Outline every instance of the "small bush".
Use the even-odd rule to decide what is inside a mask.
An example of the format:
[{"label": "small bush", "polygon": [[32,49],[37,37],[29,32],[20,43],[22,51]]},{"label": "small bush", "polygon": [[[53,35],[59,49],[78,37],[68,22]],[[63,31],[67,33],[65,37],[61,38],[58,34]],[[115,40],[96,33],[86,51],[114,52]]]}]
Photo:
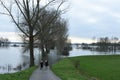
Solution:
[{"label": "small bush", "polygon": [[76,60],[73,62],[73,63],[76,69],[78,69],[80,65],[80,61]]}]

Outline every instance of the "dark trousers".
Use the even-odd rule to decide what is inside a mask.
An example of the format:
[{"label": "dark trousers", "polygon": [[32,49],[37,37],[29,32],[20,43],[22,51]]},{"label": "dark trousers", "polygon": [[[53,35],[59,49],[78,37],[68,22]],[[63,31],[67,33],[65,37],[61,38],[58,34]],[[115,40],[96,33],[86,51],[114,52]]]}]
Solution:
[{"label": "dark trousers", "polygon": [[43,63],[40,63],[40,67],[42,70],[43,66]]}]

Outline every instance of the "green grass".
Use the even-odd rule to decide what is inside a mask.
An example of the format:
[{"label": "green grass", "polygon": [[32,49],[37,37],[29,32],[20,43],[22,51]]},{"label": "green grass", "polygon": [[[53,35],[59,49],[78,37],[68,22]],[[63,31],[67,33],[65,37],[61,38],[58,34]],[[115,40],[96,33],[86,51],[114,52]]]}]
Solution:
[{"label": "green grass", "polygon": [[23,71],[11,74],[0,74],[0,80],[29,80],[29,78],[32,73],[36,68],[37,67],[32,67]]},{"label": "green grass", "polygon": [[80,57],[70,58],[64,59],[59,62],[52,67],[52,69],[56,74],[57,75],[63,80],[94,80],[91,78],[94,78],[96,80],[120,80],[120,56],[118,55],[114,55],[109,56],[88,56]]}]

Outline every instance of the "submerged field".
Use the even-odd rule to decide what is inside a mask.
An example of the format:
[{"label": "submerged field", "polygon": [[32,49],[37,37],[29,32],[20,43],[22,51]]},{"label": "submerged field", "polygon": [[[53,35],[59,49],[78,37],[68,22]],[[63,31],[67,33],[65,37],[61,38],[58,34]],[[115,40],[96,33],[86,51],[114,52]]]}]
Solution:
[{"label": "submerged field", "polygon": [[32,67],[32,68],[27,69],[23,71],[11,74],[0,74],[0,80],[29,80],[29,78],[34,70],[36,69],[36,67]]},{"label": "submerged field", "polygon": [[120,80],[120,55],[112,55],[108,56],[87,56],[81,57],[67,58],[62,60],[57,63],[58,64],[53,65],[52,69],[56,74],[57,75],[63,80]]}]

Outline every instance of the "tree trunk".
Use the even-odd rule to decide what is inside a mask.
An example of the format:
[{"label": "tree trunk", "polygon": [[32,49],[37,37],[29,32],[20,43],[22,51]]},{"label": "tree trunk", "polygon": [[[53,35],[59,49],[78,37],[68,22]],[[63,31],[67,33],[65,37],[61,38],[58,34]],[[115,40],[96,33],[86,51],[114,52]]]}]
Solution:
[{"label": "tree trunk", "polygon": [[33,44],[34,46],[33,36],[32,32],[30,32],[29,43],[30,47],[29,45],[30,51],[30,67],[34,66],[34,49]]},{"label": "tree trunk", "polygon": [[41,48],[42,54],[42,59],[45,60],[45,54],[44,45],[41,44]]},{"label": "tree trunk", "polygon": [[42,55],[42,59],[45,60],[47,58],[46,53],[46,49],[44,44],[45,44],[44,40],[41,40],[41,47]]}]

